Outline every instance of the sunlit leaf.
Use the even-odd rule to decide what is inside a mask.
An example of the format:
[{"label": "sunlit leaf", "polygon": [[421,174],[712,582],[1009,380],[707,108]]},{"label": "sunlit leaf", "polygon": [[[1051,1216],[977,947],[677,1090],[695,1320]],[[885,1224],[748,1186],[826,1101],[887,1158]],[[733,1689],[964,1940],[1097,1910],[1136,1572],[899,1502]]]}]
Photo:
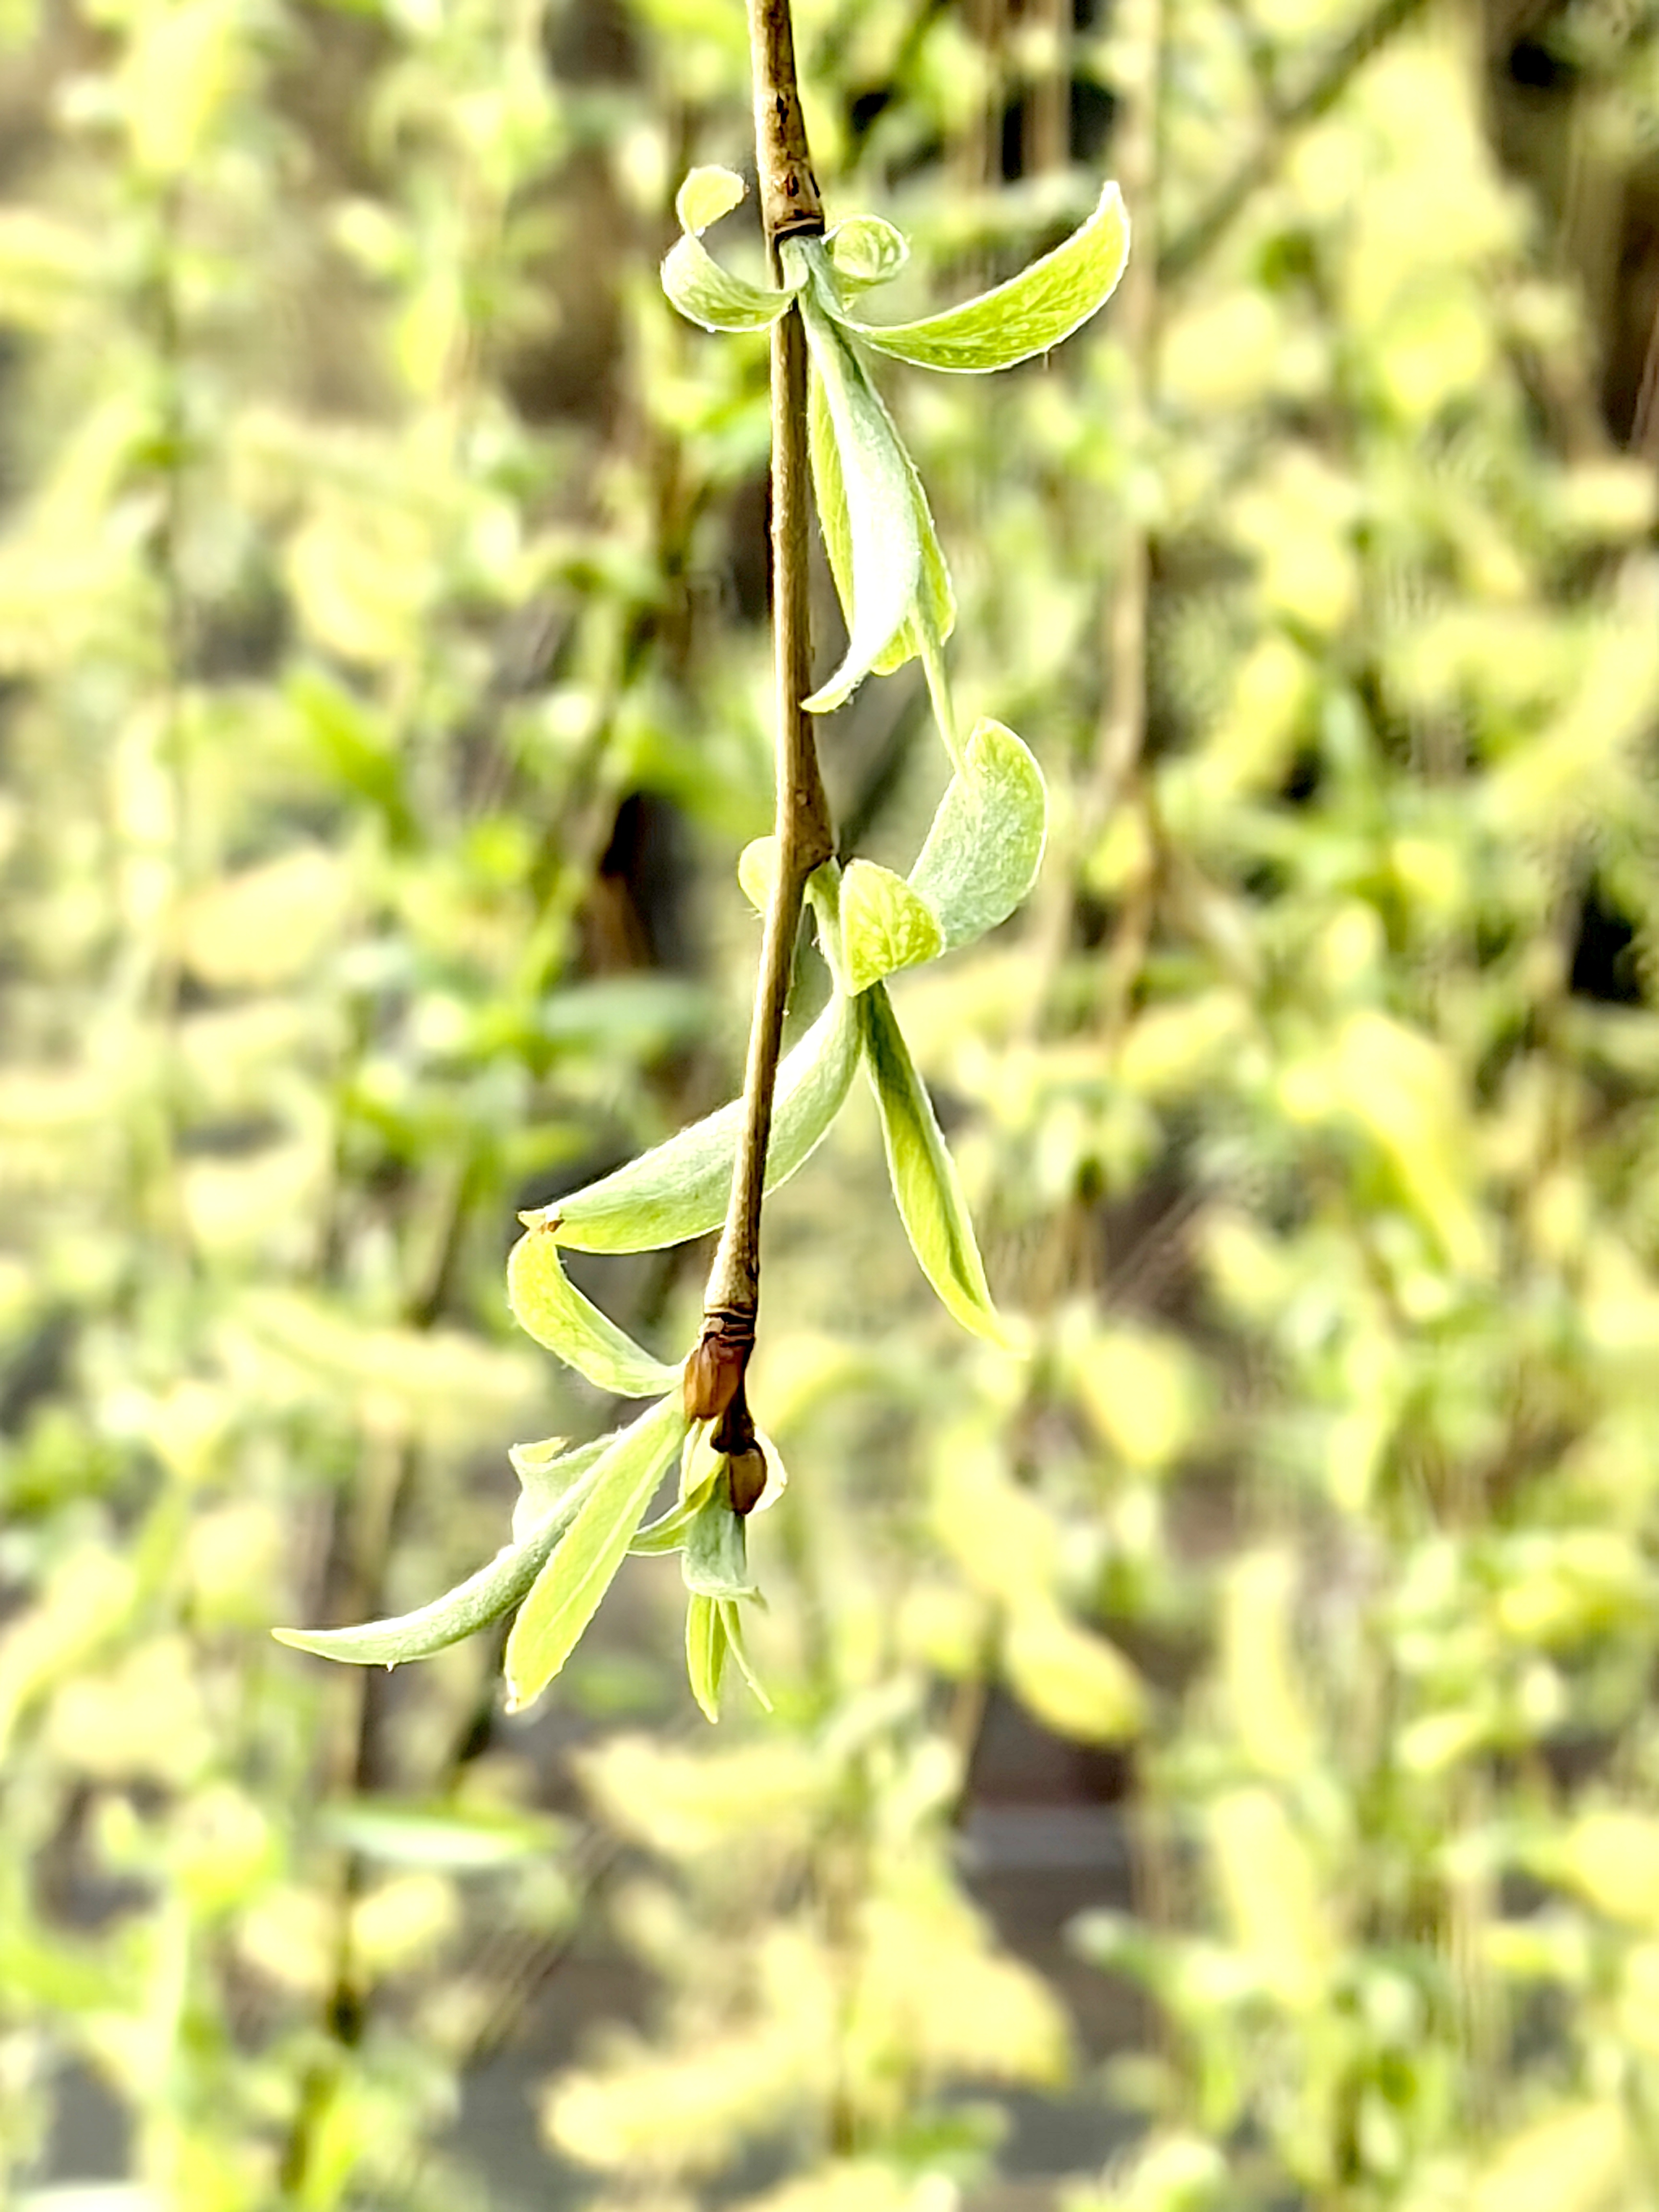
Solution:
[{"label": "sunlit leaf", "polygon": [[1003,1656],[1010,1682],[1024,1703],[1049,1728],[1082,1741],[1103,1743],[1125,1741],[1138,1733],[1144,1719],[1145,1697],[1136,1670],[1114,1644],[1070,1620],[1052,1604],[1036,1604],[1019,1610],[1010,1620],[1003,1641]]},{"label": "sunlit leaf", "polygon": [[941,313],[903,325],[879,326],[846,318],[846,327],[888,354],[922,366],[961,373],[1000,370],[1054,348],[1093,315],[1111,295],[1127,260],[1129,222],[1116,184],[1109,182],[1091,217],[1067,240],[1008,282]]},{"label": "sunlit leaf", "polygon": [[531,1589],[509,1635],[504,1660],[510,1710],[520,1711],[535,1698],[562,1665],[588,1623],[629,1548],[666,1462],[681,1443],[689,1426],[677,1391],[616,1437],[583,1482],[580,1505],[562,1540]]},{"label": "sunlit leaf", "polygon": [[556,1236],[544,1226],[529,1229],[513,1248],[507,1261],[507,1296],[512,1313],[527,1333],[600,1389],[627,1397],[659,1396],[677,1387],[680,1370],[650,1356],[570,1284],[563,1271]]},{"label": "sunlit leaf", "polygon": [[933,959],[944,950],[945,939],[933,910],[900,877],[871,861],[857,858],[849,863],[842,879],[840,912],[848,989],[856,994],[896,970]]},{"label": "sunlit leaf", "polygon": [[777,838],[770,833],[750,841],[740,854],[738,864],[738,884],[748,901],[757,913],[764,914],[770,898],[777,868]]},{"label": "sunlit leaf", "polygon": [[1040,867],[1046,839],[1047,806],[1044,781],[1033,756],[1014,732],[988,718],[976,724],[968,741],[962,768],[949,785],[908,882],[936,915],[947,949],[972,942],[1009,916],[1028,896]]},{"label": "sunlit leaf", "polygon": [[1006,1338],[993,1306],[964,1195],[925,1087],[914,1067],[884,984],[877,983],[856,999],[867,1071],[876,1095],[892,1189],[907,1237],[924,1273],[945,1307],[964,1328],[998,1344]]},{"label": "sunlit leaf", "polygon": [[[620,1252],[653,1249],[701,1236],[719,1226],[725,1216],[744,1107],[739,1098],[599,1181],[521,1217],[530,1229],[545,1228],[556,1242],[583,1251]],[[821,1142],[847,1096],[857,1058],[857,1022],[848,999],[839,994],[780,1064],[767,1162],[768,1191],[789,1180]]]},{"label": "sunlit leaf", "polygon": [[747,188],[739,173],[719,165],[702,165],[690,171],[676,195],[675,210],[683,231],[697,235],[741,204]]}]

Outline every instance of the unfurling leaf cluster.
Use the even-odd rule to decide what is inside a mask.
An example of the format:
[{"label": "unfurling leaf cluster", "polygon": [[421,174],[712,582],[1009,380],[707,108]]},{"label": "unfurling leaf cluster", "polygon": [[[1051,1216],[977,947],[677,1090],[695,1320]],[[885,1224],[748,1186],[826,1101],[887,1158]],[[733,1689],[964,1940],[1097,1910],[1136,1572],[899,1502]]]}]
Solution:
[{"label": "unfurling leaf cluster", "polygon": [[[924,368],[971,374],[1000,370],[1048,351],[1096,312],[1114,289],[1127,256],[1128,226],[1117,186],[1107,185],[1092,216],[1072,237],[1010,281],[949,311],[903,324],[870,323],[851,311],[854,300],[899,272],[908,246],[891,224],[868,216],[782,244],[782,285],[763,289],[726,270],[704,247],[702,234],[743,198],[743,181],[726,169],[698,168],[676,199],[683,232],[661,270],[666,296],[685,317],[715,332],[757,332],[799,313],[811,356],[809,434],[815,505],[848,631],[839,666],[803,703],[814,714],[838,708],[863,680],[920,657],[952,774],[908,878],[862,858],[820,866],[806,886],[830,988],[827,1006],[778,1066],[764,1175],[769,1191],[796,1174],[830,1131],[861,1063],[874,1094],[896,1210],[919,1265],[943,1304],[963,1328],[994,1343],[1004,1340],[957,1170],[885,987],[888,977],[975,941],[1012,915],[1030,890],[1044,850],[1047,796],[1036,761],[1013,731],[984,718],[961,738],[945,672],[944,647],[955,622],[951,583],[920,477],[866,366],[870,350]],[[391,1665],[429,1655],[517,1607],[504,1658],[510,1706],[528,1705],[563,1665],[627,1553],[678,1552],[688,1593],[687,1666],[694,1696],[713,1720],[728,1658],[765,1702],[744,1651],[738,1604],[758,1596],[746,1563],[746,1519],[782,1491],[781,1460],[763,1432],[746,1441],[687,1413],[680,1370],[649,1355],[568,1282],[559,1249],[613,1254],[659,1249],[708,1234],[726,1218],[745,1112],[741,1097],[589,1186],[529,1214],[507,1264],[508,1303],[520,1326],[600,1390],[653,1402],[626,1427],[576,1447],[556,1438],[514,1449],[522,1492],[509,1542],[489,1565],[434,1602],[399,1619],[333,1631],[278,1631],[283,1641],[333,1660]],[[765,906],[777,855],[767,837],[744,851],[738,880],[757,907]],[[679,1456],[677,1503],[649,1526],[644,1519],[662,1475]]]}]

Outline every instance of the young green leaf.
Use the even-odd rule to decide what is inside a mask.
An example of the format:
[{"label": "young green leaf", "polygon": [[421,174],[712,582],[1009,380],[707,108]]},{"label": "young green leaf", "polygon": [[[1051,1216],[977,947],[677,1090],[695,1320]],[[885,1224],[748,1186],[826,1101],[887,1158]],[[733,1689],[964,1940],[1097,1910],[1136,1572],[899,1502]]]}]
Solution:
[{"label": "young green leaf", "polygon": [[933,959],[945,949],[945,937],[931,908],[904,880],[885,868],[863,859],[855,859],[848,864],[840,885],[840,908],[843,950],[849,989],[856,994],[895,971]]},{"label": "young green leaf", "polygon": [[604,1452],[615,1439],[608,1437],[580,1450],[588,1455],[587,1464],[545,1517],[471,1577],[428,1604],[406,1614],[356,1626],[330,1631],[272,1630],[276,1641],[338,1662],[392,1666],[430,1656],[501,1617],[524,1599],[581,1509]]},{"label": "young green leaf", "polygon": [[813,363],[818,374],[840,476],[840,517],[825,520],[826,544],[841,537],[848,639],[843,659],[832,676],[804,702],[810,712],[827,712],[842,703],[890,646],[910,617],[921,579],[921,547],[911,471],[895,427],[854,348],[823,303],[832,295],[832,279],[822,276],[822,248],[812,261],[798,241],[789,241],[785,262],[793,274],[809,270],[815,279],[800,295],[800,306]]},{"label": "young green leaf", "polygon": [[[588,1252],[621,1252],[654,1249],[700,1236],[719,1226],[726,1212],[744,1105],[739,1098],[592,1185],[520,1217],[530,1229],[544,1229],[556,1243]],[[840,992],[779,1066],[765,1187],[775,1189],[795,1173],[820,1143],[847,1097],[857,1057],[857,1025],[848,1000]]]},{"label": "young green leaf", "polygon": [[689,1682],[697,1704],[711,1723],[718,1723],[720,1689],[727,1650],[726,1609],[716,1598],[694,1594],[688,1603],[686,1633],[686,1661]]},{"label": "young green leaf", "polygon": [[[870,664],[873,674],[890,674],[921,652],[923,629],[941,645],[955,627],[955,602],[951,580],[918,472],[901,440],[898,447],[909,481],[921,556],[920,578],[915,609],[892,640]],[[851,528],[839,451],[823,380],[814,366],[809,387],[809,445],[816,507],[840,603],[850,629],[854,601],[854,571]]]},{"label": "young green leaf", "polygon": [[754,1670],[746,1653],[740,1607],[737,1600],[721,1599],[715,1601],[726,1632],[726,1647],[752,1693],[763,1710],[769,1714],[774,1710],[772,1702]]},{"label": "young green leaf", "polygon": [[514,1510],[512,1531],[514,1542],[525,1540],[562,1503],[579,1479],[597,1462],[611,1441],[608,1434],[573,1448],[558,1437],[509,1447],[508,1458],[520,1481],[520,1494]]},{"label": "young green leaf", "polygon": [[932,1103],[909,1056],[884,986],[878,982],[856,1000],[866,1067],[878,1103],[891,1185],[908,1241],[926,1276],[946,1308],[964,1328],[997,1344],[1006,1343],[1006,1336],[993,1305],[959,1178],[933,1110]]},{"label": "young green leaf", "polygon": [[697,237],[689,232],[680,237],[664,260],[660,274],[663,289],[671,303],[689,319],[714,332],[741,332],[765,329],[780,318],[792,304],[799,287],[775,290],[757,286],[728,270],[711,256]]},{"label": "young green leaf", "polygon": [[727,1485],[723,1480],[690,1519],[684,1534],[681,1569],[688,1589],[695,1594],[714,1598],[734,1598],[754,1595],[757,1588],[747,1565],[744,1520],[733,1510]]},{"label": "young green leaf", "polygon": [[1009,916],[1029,894],[1040,866],[1046,837],[1046,792],[1041,771],[1029,750],[1014,732],[988,718],[976,724],[965,748],[962,769],[948,786],[922,850],[909,876],[909,885],[935,915],[947,949],[972,942]]},{"label": "young green leaf", "polygon": [[584,1480],[580,1503],[567,1532],[534,1583],[509,1634],[504,1659],[510,1711],[520,1711],[532,1702],[562,1667],[594,1613],[634,1538],[665,1463],[682,1443],[689,1426],[677,1391],[615,1437]]},{"label": "young green leaf", "polygon": [[1000,286],[939,314],[897,325],[877,326],[842,315],[846,329],[890,356],[935,369],[967,373],[998,371],[1053,349],[1103,307],[1121,277],[1129,249],[1129,222],[1116,184],[1109,182],[1089,220],[1063,243]]},{"label": "young green leaf", "polygon": [[866,216],[849,218],[834,226],[825,235],[823,244],[843,295],[888,282],[897,275],[908,259],[909,246],[902,234],[884,218]]},{"label": "young green leaf", "polygon": [[556,1237],[545,1227],[530,1228],[510,1251],[507,1267],[508,1304],[516,1321],[537,1340],[599,1388],[623,1397],[659,1396],[678,1387],[680,1370],[651,1357],[569,1283],[560,1261]]},{"label": "young green leaf", "polygon": [[740,889],[757,914],[765,915],[776,875],[779,842],[774,834],[769,833],[749,842],[739,855],[737,870]]},{"label": "young green leaf", "polygon": [[738,173],[720,165],[702,165],[690,170],[675,197],[676,216],[684,231],[696,236],[741,204],[747,191],[744,181]]}]

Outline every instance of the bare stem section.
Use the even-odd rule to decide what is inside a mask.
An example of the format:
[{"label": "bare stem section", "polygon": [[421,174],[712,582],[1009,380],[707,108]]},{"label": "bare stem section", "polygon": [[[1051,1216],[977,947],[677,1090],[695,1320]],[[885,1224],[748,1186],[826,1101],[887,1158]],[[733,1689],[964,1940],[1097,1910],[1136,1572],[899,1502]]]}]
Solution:
[{"label": "bare stem section", "polygon": [[[758,1247],[767,1153],[783,1022],[806,881],[834,851],[829,809],[819,772],[812,721],[799,704],[811,688],[807,581],[811,501],[807,448],[807,362],[804,328],[793,309],[773,327],[770,364],[772,611],[775,679],[776,871],[768,906],[745,1071],[744,1118],[725,1225],[708,1279],[702,1332],[684,1370],[684,1403],[691,1418],[720,1420],[720,1448],[741,1454],[753,1443],[743,1382],[753,1344],[758,1303]],[[821,234],[824,218],[811,167],[796,81],[789,0],[749,0],[760,200],[775,279],[781,277],[777,249],[787,236]]]}]

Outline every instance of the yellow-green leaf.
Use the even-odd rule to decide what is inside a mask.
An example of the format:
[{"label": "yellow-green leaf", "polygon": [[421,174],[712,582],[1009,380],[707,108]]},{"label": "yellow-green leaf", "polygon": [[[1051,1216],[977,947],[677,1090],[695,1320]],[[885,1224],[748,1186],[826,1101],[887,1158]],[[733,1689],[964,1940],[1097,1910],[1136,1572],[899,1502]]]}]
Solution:
[{"label": "yellow-green leaf", "polygon": [[532,1702],[560,1669],[596,1610],[626,1553],[668,1461],[682,1443],[689,1427],[678,1390],[617,1435],[583,1481],[581,1502],[568,1531],[542,1571],[517,1615],[504,1656],[509,1710],[518,1711]]}]

